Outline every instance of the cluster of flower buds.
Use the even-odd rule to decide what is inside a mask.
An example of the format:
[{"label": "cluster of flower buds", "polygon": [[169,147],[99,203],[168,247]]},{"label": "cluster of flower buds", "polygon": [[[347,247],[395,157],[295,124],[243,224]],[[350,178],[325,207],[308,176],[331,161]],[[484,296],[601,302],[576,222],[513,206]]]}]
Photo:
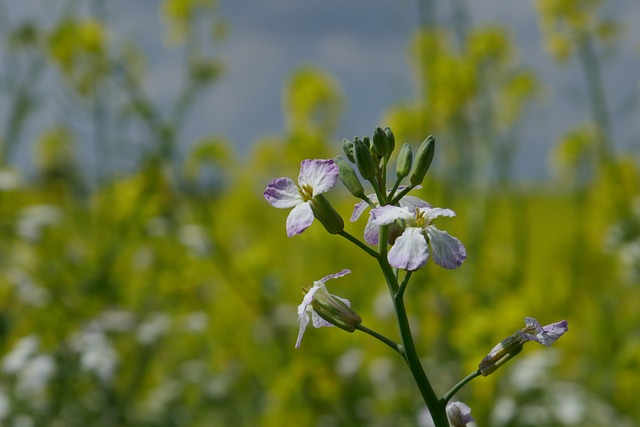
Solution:
[{"label": "cluster of flower buds", "polygon": [[[385,178],[386,166],[395,148],[396,142],[394,134],[388,126],[384,129],[376,127],[371,138],[365,136],[361,139],[355,136],[353,140],[343,139],[343,150],[348,160],[355,165],[361,177],[370,182],[376,189],[385,185]],[[435,150],[435,140],[433,136],[429,136],[419,147],[414,160],[413,152],[408,144],[403,144],[397,157],[396,170],[396,175],[399,181],[405,178],[411,173],[409,181],[412,188],[421,184],[432,162]],[[339,168],[339,177],[347,189],[357,198],[365,199],[364,189],[353,169],[340,155],[333,159]]]}]

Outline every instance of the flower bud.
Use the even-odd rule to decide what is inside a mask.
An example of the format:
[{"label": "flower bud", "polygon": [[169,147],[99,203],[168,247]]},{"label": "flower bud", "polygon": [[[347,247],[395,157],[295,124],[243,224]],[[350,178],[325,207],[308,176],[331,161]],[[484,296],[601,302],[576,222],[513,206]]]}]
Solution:
[{"label": "flower bud", "polygon": [[[373,161],[368,144],[356,138],[354,142],[355,148],[355,162],[362,177],[370,182],[375,176],[375,169]],[[366,136],[365,139],[368,143],[368,139]]]},{"label": "flower bud", "polygon": [[449,422],[451,427],[466,427],[470,423],[475,421],[471,415],[471,409],[465,404],[461,402],[450,402],[445,408],[447,416]]},{"label": "flower bud", "polygon": [[396,174],[399,180],[409,175],[411,169],[413,157],[411,147],[405,143],[401,148],[397,159],[396,170]]},{"label": "flower bud", "polygon": [[342,142],[343,146],[343,150],[350,162],[355,163],[354,152],[354,143],[348,139],[344,138]]},{"label": "flower bud", "polygon": [[375,127],[372,138],[373,147],[374,147],[379,156],[387,158],[390,155],[389,144],[385,131],[379,127]]},{"label": "flower bud", "polygon": [[423,141],[417,151],[416,156],[415,166],[410,178],[411,185],[415,186],[421,184],[430,166],[434,155],[435,145],[435,140],[433,136],[430,136]]},{"label": "flower bud", "polygon": [[491,351],[479,364],[478,369],[483,376],[489,375],[520,353],[525,342],[534,341],[546,346],[550,346],[566,332],[568,331],[568,322],[565,320],[544,326],[541,326],[537,320],[531,317],[525,317],[525,324],[526,326],[502,341],[496,346]]},{"label": "flower bud", "polygon": [[339,214],[322,194],[318,194],[309,202],[314,215],[323,225],[330,234],[337,234],[343,231],[344,227],[344,223],[343,220]]},{"label": "flower bud", "polygon": [[520,333],[518,332],[513,335],[505,339],[492,349],[490,353],[482,360],[478,366],[480,373],[484,376],[488,376],[521,352],[525,342],[521,337]]},{"label": "flower bud", "polygon": [[384,129],[389,145],[389,153],[393,152],[395,148],[395,143],[396,143],[394,134],[393,133],[389,127],[385,127]]},{"label": "flower bud", "polygon": [[364,193],[364,189],[352,167],[340,156],[336,156],[334,159],[334,163],[338,166],[339,172],[339,177],[342,182],[345,186],[351,193],[353,196],[364,199],[366,197]]},{"label": "flower bud", "polygon": [[354,332],[357,325],[361,324],[362,320],[360,316],[347,304],[337,297],[329,293],[324,287],[315,292],[311,305],[313,309],[321,318],[334,325],[348,332]]}]

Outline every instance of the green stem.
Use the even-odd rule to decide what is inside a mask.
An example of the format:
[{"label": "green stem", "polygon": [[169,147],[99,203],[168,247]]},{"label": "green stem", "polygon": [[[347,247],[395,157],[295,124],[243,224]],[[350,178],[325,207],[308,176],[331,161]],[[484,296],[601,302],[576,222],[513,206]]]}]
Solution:
[{"label": "green stem", "polygon": [[412,189],[416,187],[412,185],[405,187],[400,193],[391,200],[389,204],[392,205],[396,205],[402,198],[403,197],[412,190]]},{"label": "green stem", "polygon": [[399,186],[402,181],[402,178],[397,178],[394,184],[392,189],[389,194],[389,199],[392,200],[394,199],[395,192],[396,192]]},{"label": "green stem", "polygon": [[391,348],[395,351],[403,355],[403,349],[401,345],[379,333],[375,331],[368,328],[361,324],[356,324],[355,328],[377,339],[385,344]]},{"label": "green stem", "polygon": [[472,380],[481,375],[479,368],[478,370],[470,374],[453,387],[452,389],[443,396],[441,400],[441,404],[446,407],[446,405],[453,396],[463,387]]},{"label": "green stem", "polygon": [[449,427],[445,409],[445,405],[440,402],[435,393],[421,364],[415,345],[411,331],[407,313],[403,298],[404,293],[411,275],[408,271],[400,287],[396,276],[386,257],[387,253],[387,245],[388,225],[380,226],[379,245],[379,252],[378,261],[387,283],[392,297],[402,341],[403,356],[413,376],[425,403],[429,410],[436,427]]},{"label": "green stem", "polygon": [[338,234],[343,237],[350,241],[362,249],[371,256],[375,258],[378,258],[378,253],[374,250],[369,247],[358,239],[347,232],[343,230],[343,231],[339,232]]},{"label": "green stem", "polygon": [[400,285],[398,290],[394,296],[394,298],[403,298],[403,296],[411,276],[413,272],[411,271],[407,271],[404,278],[402,283]]}]

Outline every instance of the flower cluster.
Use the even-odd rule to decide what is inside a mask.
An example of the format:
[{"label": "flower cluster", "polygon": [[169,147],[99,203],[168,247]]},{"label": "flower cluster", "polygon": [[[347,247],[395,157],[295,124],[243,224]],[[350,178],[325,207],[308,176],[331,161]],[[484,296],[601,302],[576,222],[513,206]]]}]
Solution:
[{"label": "flower cluster", "polygon": [[[330,293],[325,285],[328,280],[346,276],[351,270],[344,269],[303,287],[303,301],[298,307],[299,333],[294,347],[299,348],[304,334],[310,322],[315,328],[335,326],[348,332],[359,330],[372,336],[398,352],[405,360],[419,385],[428,380],[419,361],[412,338],[407,314],[402,300],[412,272],[425,267],[429,259],[444,269],[456,269],[462,265],[468,255],[462,241],[434,225],[437,219],[457,216],[453,210],[434,206],[423,200],[407,193],[420,188],[434,156],[435,140],[432,136],[425,139],[416,152],[415,159],[409,144],[404,144],[399,151],[395,170],[397,179],[391,186],[387,186],[387,166],[395,147],[395,137],[389,129],[376,128],[372,137],[343,141],[343,150],[348,161],[339,156],[332,159],[309,159],[302,161],[297,184],[291,178],[283,177],[272,180],[264,192],[265,199],[275,208],[292,208],[286,220],[286,235],[291,237],[302,233],[317,219],[330,234],[342,236],[376,259],[389,288],[398,320],[402,342],[398,343],[364,326],[360,315],[352,308],[349,300]],[[549,346],[569,329],[565,320],[542,327],[534,318],[526,317],[526,326],[501,342],[480,362],[477,370],[459,383],[440,399],[425,390],[431,389],[430,384],[420,388],[429,413],[437,427],[452,426],[466,426],[473,421],[470,408],[463,403],[449,401],[460,388],[477,376],[490,374],[519,353],[526,342],[533,341]],[[336,185],[338,178],[352,195],[360,200],[354,208],[349,221],[356,222],[366,210],[370,209],[362,241],[346,232],[342,218],[324,195]],[[361,180],[367,181],[374,190],[373,194],[366,195]],[[406,178],[409,182],[401,185]]]}]

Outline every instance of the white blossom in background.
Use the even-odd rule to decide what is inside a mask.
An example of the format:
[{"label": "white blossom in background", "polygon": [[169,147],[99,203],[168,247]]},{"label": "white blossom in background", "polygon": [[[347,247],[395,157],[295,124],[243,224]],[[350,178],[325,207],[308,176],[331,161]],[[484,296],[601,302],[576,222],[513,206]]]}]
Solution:
[{"label": "white blossom in background", "polygon": [[19,300],[24,303],[36,307],[42,307],[49,303],[51,298],[49,291],[45,288],[37,285],[27,273],[18,268],[12,268],[6,273],[10,282],[14,284],[17,294]]},{"label": "white blossom in background", "polygon": [[24,414],[20,414],[16,416],[15,416],[11,427],[33,427],[35,424],[35,420],[34,422],[33,418],[28,415]]},{"label": "white blossom in background", "polygon": [[23,238],[29,241],[36,241],[40,239],[42,231],[45,227],[58,225],[61,222],[63,214],[61,209],[56,205],[38,205],[30,206],[23,209],[16,225],[18,235]]},{"label": "white blossom in background", "polygon": [[82,370],[94,374],[102,382],[106,384],[110,383],[115,373],[118,363],[118,355],[112,346],[105,334],[99,331],[82,331],[73,341],[73,349],[80,354],[80,362]]},{"label": "white blossom in background", "polygon": [[19,172],[11,169],[6,168],[2,168],[0,171],[0,191],[4,191],[17,190],[22,186],[23,180]]},{"label": "white blossom in background", "polygon": [[16,374],[26,366],[29,359],[37,352],[39,345],[39,337],[36,335],[30,335],[19,340],[15,343],[13,349],[2,359],[2,370],[8,374]]},{"label": "white blossom in background", "polygon": [[211,250],[211,244],[205,228],[197,224],[187,224],[180,227],[178,237],[180,241],[193,255],[200,256],[205,256]]},{"label": "white blossom in background", "polygon": [[2,420],[6,419],[11,412],[12,407],[11,402],[7,394],[7,389],[6,391],[3,386],[0,390],[0,425],[4,425]]},{"label": "white blossom in background", "polygon": [[182,319],[182,326],[185,331],[193,333],[200,333],[206,331],[208,327],[209,323],[209,316],[206,312],[202,311],[195,311],[185,315]]},{"label": "white blossom in background", "polygon": [[124,310],[105,310],[90,322],[87,328],[88,331],[116,332],[121,333],[132,331],[135,325],[135,316],[132,312]]},{"label": "white blossom in background", "polygon": [[17,375],[16,392],[20,397],[30,399],[36,399],[43,393],[49,382],[55,373],[56,367],[53,357],[47,354],[39,354],[31,357]]},{"label": "white blossom in background", "polygon": [[139,325],[136,334],[139,343],[146,345],[152,344],[165,334],[167,333],[171,326],[171,318],[167,315],[163,313],[157,313],[148,320]]}]

